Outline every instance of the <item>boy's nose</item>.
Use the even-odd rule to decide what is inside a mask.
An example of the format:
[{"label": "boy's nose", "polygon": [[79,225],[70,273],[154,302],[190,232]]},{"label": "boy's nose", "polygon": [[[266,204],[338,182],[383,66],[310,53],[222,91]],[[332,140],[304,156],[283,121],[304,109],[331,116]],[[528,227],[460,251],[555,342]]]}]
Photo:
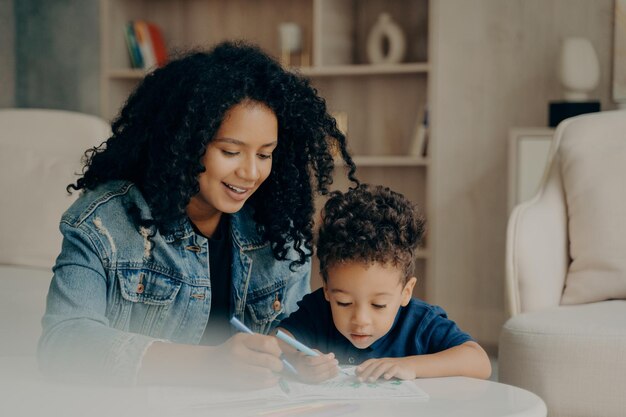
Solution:
[{"label": "boy's nose", "polygon": [[366,309],[362,308],[356,308],[352,316],[352,323],[357,326],[364,326],[368,324],[369,324],[369,313],[368,315]]}]

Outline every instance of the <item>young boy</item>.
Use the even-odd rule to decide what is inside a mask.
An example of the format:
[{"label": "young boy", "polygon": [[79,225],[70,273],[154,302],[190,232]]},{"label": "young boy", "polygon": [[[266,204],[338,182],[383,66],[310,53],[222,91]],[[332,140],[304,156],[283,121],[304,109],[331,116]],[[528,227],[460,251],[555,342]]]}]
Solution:
[{"label": "young boy", "polygon": [[317,249],[323,283],[322,288],[306,296],[298,303],[300,308],[279,324],[280,329],[305,344],[319,351],[329,353],[314,357],[299,353],[281,341],[281,348],[296,367],[302,379],[309,382],[319,382],[337,375],[337,363],[357,364],[356,373],[361,381],[374,381],[379,378],[413,379],[418,377],[461,376],[488,378],[492,370],[486,352],[466,333],[462,332],[441,308],[411,297],[417,279],[413,275],[415,252],[424,232],[424,221],[415,207],[402,195],[384,187],[364,185],[344,193],[334,192],[323,209]]}]

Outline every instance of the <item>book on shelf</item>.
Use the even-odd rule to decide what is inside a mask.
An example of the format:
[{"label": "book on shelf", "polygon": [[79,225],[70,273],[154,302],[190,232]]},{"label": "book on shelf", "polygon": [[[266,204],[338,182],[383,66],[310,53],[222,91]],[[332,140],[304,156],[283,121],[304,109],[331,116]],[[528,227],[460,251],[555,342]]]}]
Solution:
[{"label": "book on shelf", "polygon": [[156,65],[160,67],[166,64],[168,60],[168,56],[163,36],[161,31],[159,27],[155,24],[150,22],[146,22],[148,27],[153,50],[156,60]]},{"label": "book on shelf", "polygon": [[126,42],[129,52],[130,59],[132,68],[143,68],[144,66],[142,56],[135,35],[133,22],[128,22],[125,27],[125,36]]},{"label": "book on shelf", "polygon": [[163,65],[167,62],[168,58],[164,40],[161,30],[156,24],[142,20],[135,20],[127,23],[125,30],[125,35],[132,68],[149,69]]},{"label": "book on shelf", "polygon": [[150,69],[156,66],[156,59],[153,48],[149,30],[147,25],[144,21],[140,20],[136,20],[134,23],[134,28],[135,34],[139,48],[141,52],[145,69]]},{"label": "book on shelf", "polygon": [[411,145],[409,150],[409,154],[413,156],[426,157],[428,152],[429,131],[428,130],[428,110],[426,106],[423,111],[423,117],[417,121],[416,125],[414,129]]}]

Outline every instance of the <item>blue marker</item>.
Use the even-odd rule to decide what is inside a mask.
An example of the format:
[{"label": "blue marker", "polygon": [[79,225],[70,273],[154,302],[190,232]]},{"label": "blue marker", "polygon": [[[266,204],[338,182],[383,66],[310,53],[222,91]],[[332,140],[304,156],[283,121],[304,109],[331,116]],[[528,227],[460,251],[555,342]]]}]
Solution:
[{"label": "blue marker", "polygon": [[[244,324],[235,317],[234,316],[230,319],[230,323],[238,330],[245,333],[252,334],[254,333]],[[297,375],[298,373],[294,366],[291,364],[285,359],[281,357],[281,360],[286,368],[290,370],[293,373]]]},{"label": "blue marker", "polygon": [[319,356],[319,354],[307,346],[288,335],[280,330],[277,330],[276,337],[283,341],[297,350],[300,351],[309,356]]},{"label": "blue marker", "polygon": [[[306,355],[311,356],[319,356],[319,353],[313,350],[307,346],[290,336],[283,332],[279,329],[276,334],[276,337],[289,345],[297,350],[302,352]],[[341,368],[340,369],[341,372],[349,376],[349,373],[345,370]]]}]

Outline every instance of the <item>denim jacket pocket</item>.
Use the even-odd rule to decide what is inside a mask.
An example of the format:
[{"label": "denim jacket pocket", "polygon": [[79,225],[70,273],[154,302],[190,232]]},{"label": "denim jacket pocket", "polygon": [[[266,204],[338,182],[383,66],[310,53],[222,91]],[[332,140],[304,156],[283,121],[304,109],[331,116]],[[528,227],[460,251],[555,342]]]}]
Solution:
[{"label": "denim jacket pocket", "polygon": [[121,298],[117,312],[113,318],[114,326],[128,331],[140,333],[155,337],[161,337],[159,327],[166,315],[169,320],[174,318],[167,316],[172,314],[169,310],[181,288],[182,282],[155,271],[142,269],[117,270],[117,275]]},{"label": "denim jacket pocket", "polygon": [[127,300],[133,302],[137,302],[154,305],[166,305],[172,303],[181,287],[182,283],[179,281],[158,273],[152,271],[142,270],[126,271],[118,275],[122,297]]},{"label": "denim jacket pocket", "polygon": [[273,285],[271,289],[261,290],[249,295],[248,302],[246,307],[251,319],[251,326],[253,331],[265,334],[269,332],[279,321],[279,317],[285,310],[284,304],[285,286],[284,282],[277,285]]}]

